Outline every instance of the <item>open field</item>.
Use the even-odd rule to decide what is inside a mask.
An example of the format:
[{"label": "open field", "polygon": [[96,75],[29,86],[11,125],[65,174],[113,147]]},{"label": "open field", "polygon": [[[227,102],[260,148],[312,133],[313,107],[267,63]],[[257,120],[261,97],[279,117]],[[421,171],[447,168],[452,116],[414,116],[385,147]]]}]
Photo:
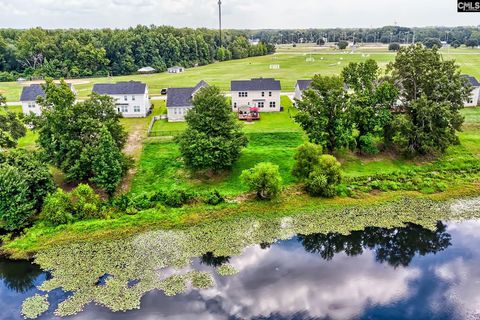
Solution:
[{"label": "open field", "polygon": [[[230,81],[234,79],[248,79],[254,77],[273,77],[281,81],[283,92],[292,92],[297,79],[307,79],[318,73],[330,75],[339,74],[343,67],[350,62],[358,62],[370,58],[374,59],[382,66],[393,60],[396,55],[382,48],[371,49],[367,48],[360,48],[354,53],[330,49],[312,50],[301,46],[294,48],[280,48],[278,54],[217,63],[200,67],[188,69],[183,74],[170,74],[166,73],[147,75],[133,75],[116,77],[84,79],[86,83],[75,85],[80,98],[86,98],[91,92],[94,83],[135,80],[142,81],[149,85],[151,95],[159,95],[161,89],[169,87],[182,87],[193,86],[201,80],[206,80],[209,84],[218,86],[225,91],[230,90]],[[460,66],[463,73],[467,73],[480,78],[480,50],[475,49],[460,48],[456,49],[442,50],[445,59],[455,59]],[[8,83],[0,83],[0,91],[7,97],[8,101],[19,101],[22,86],[14,82]],[[279,64],[281,69],[275,70],[269,69],[271,64]],[[307,62],[306,58],[311,56],[315,62]]]}]

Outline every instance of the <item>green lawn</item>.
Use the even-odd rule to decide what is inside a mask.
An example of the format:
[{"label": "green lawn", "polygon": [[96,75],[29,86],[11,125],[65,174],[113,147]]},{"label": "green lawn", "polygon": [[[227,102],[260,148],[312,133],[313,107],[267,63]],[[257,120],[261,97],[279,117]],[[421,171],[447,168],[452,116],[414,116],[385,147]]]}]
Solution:
[{"label": "green lawn", "polygon": [[[224,62],[188,69],[183,74],[171,74],[165,73],[149,75],[133,75],[117,77],[85,79],[88,83],[75,85],[80,98],[86,98],[90,93],[94,83],[110,83],[118,81],[138,80],[149,84],[151,95],[159,95],[161,89],[167,87],[182,87],[193,86],[201,80],[205,80],[212,85],[216,85],[227,92],[230,88],[230,81],[236,79],[248,79],[254,77],[273,77],[281,81],[283,91],[289,92],[293,91],[296,80],[309,78],[318,73],[327,75],[338,74],[350,62],[359,62],[370,58],[374,59],[382,66],[393,60],[395,55],[382,48],[378,49],[360,48],[353,54],[336,50],[328,49],[315,50],[310,48],[298,47],[287,51],[280,49],[278,54]],[[480,50],[463,48],[459,49],[441,50],[446,59],[455,59],[460,66],[462,71],[480,78]],[[0,93],[4,94],[9,101],[18,101],[22,86],[14,82],[9,83],[0,83]],[[313,52],[311,56],[316,60],[310,63],[306,61],[309,52]],[[271,64],[280,64],[280,69],[276,70],[270,69]]]}]

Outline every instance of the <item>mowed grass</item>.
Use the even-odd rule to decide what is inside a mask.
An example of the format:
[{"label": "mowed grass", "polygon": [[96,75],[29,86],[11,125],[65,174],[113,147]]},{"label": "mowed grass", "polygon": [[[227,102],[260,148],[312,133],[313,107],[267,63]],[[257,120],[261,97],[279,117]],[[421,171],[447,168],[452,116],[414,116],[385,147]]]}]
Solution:
[{"label": "mowed grass", "polygon": [[[132,75],[115,77],[84,79],[89,83],[74,85],[78,92],[79,98],[86,98],[91,92],[94,83],[111,83],[119,81],[135,80],[144,82],[149,85],[151,95],[159,95],[161,88],[193,86],[201,80],[206,80],[209,84],[218,86],[225,91],[230,91],[230,81],[237,79],[249,79],[253,77],[272,77],[281,81],[283,92],[293,92],[296,80],[301,79],[308,79],[317,74],[330,75],[339,74],[344,67],[350,62],[360,62],[370,58],[376,60],[382,68],[389,62],[394,60],[395,54],[383,48],[376,48],[360,47],[355,53],[330,49],[318,49],[310,47],[300,47],[291,49],[280,49],[278,54],[216,63],[210,65],[187,69],[185,73],[175,74],[162,73],[149,75]],[[459,49],[440,50],[445,59],[455,59],[459,65],[463,73],[467,73],[480,78],[480,50],[463,48]],[[8,83],[0,83],[0,93],[4,94],[9,101],[19,101],[22,85],[15,82]],[[279,64],[281,69],[269,69],[272,64]],[[314,62],[306,62],[309,57],[313,58]]]}]

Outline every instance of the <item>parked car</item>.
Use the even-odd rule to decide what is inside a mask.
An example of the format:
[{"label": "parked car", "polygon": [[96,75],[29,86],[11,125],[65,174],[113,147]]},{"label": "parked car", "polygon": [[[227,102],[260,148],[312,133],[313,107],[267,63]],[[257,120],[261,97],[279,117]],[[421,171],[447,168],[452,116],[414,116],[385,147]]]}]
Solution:
[{"label": "parked car", "polygon": [[162,90],[161,88],[161,95],[166,95],[168,91],[168,89],[167,88],[163,88]]}]

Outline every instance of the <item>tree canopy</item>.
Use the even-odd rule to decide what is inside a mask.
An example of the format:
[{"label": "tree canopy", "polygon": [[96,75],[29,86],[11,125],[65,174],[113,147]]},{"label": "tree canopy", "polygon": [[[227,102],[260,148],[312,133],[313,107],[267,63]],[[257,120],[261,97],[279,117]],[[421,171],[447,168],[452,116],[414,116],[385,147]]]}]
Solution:
[{"label": "tree canopy", "polygon": [[3,148],[12,148],[16,147],[18,139],[26,135],[26,128],[23,123],[19,118],[17,114],[9,111],[6,106],[6,101],[5,97],[0,94],[0,150]]},{"label": "tree canopy", "polygon": [[44,86],[46,98],[38,98],[42,108],[42,115],[33,119],[34,129],[39,132],[38,144],[44,151],[48,160],[63,171],[69,181],[92,181],[109,193],[113,193],[127,167],[128,160],[121,152],[126,142],[127,134],[120,122],[121,115],[115,109],[114,102],[111,97],[94,94],[88,99],[83,102],[75,103],[75,97],[66,83],[62,81],[60,85],[56,85],[49,79]]},{"label": "tree canopy", "polygon": [[195,171],[202,170],[210,170],[215,171],[230,168],[239,157],[241,151],[247,144],[247,139],[236,120],[226,99],[217,87],[204,87],[195,94],[193,101],[193,107],[186,116],[187,128],[183,134],[178,138],[180,149],[187,167]]}]

